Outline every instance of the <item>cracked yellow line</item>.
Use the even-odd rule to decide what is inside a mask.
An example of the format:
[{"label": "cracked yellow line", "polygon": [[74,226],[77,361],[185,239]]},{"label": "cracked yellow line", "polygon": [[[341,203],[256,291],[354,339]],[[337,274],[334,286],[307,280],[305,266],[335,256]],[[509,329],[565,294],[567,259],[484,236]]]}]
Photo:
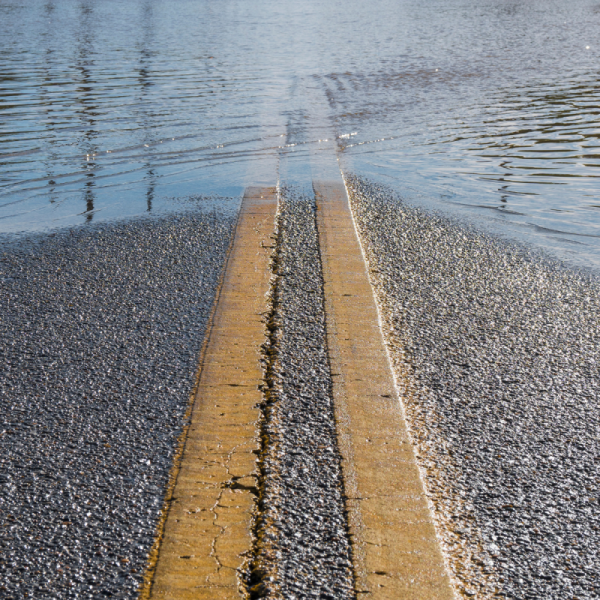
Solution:
[{"label": "cracked yellow line", "polygon": [[450,600],[454,595],[437,537],[394,382],[382,336],[378,313],[344,186],[341,182],[314,182],[317,204],[317,219],[323,268],[328,349],[332,373],[334,402],[343,470],[357,587],[360,597],[377,599]]},{"label": "cracked yellow line", "polygon": [[244,195],[234,240],[201,362],[198,387],[191,415],[191,419],[157,557],[141,594],[142,598],[152,599],[167,598],[171,600],[237,599],[245,597],[239,579],[239,569],[243,567],[252,546],[251,529],[257,478],[256,460],[260,445],[257,427],[260,416],[258,406],[262,400],[261,345],[266,341],[263,315],[267,309],[266,299],[271,275],[269,265],[277,199],[276,188],[249,188]]}]

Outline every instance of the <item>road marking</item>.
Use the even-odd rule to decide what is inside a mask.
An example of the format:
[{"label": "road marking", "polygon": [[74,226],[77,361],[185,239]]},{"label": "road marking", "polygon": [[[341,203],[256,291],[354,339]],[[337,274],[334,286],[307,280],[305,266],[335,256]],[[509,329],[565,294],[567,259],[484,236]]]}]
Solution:
[{"label": "road marking", "polygon": [[454,595],[437,538],[393,378],[382,336],[377,309],[351,213],[345,188],[341,182],[314,182],[317,204],[317,219],[323,267],[328,348],[333,380],[333,392],[345,485],[357,589],[361,596],[376,599],[451,600]]},{"label": "road marking", "polygon": [[265,342],[265,326],[263,316],[267,309],[266,295],[270,286],[270,260],[277,200],[276,188],[248,188],[243,199],[234,240],[201,362],[198,387],[191,414],[191,419],[156,561],[151,566],[141,598],[179,600],[237,599],[246,597],[239,586],[238,569],[244,566],[252,547],[251,528],[257,482],[257,456],[260,446],[258,431],[262,393],[261,345]]}]

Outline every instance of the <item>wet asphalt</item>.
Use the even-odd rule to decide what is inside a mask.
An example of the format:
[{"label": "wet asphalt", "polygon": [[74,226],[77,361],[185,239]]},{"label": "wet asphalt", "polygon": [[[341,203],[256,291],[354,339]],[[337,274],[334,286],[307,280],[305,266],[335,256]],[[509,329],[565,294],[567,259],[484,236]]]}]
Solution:
[{"label": "wet asphalt", "polygon": [[156,531],[174,453],[196,376],[198,356],[235,223],[234,214],[185,210],[182,214],[103,225],[92,225],[49,235],[33,236],[0,246],[0,593],[2,599],[45,598],[135,598]]},{"label": "wet asphalt", "polygon": [[267,383],[263,430],[264,450],[262,468],[260,516],[256,528],[257,545],[250,586],[252,597],[296,600],[313,598],[343,600],[355,597],[341,467],[333,408],[331,375],[327,355],[322,270],[315,217],[316,207],[314,197],[289,189],[282,191],[279,205],[277,243],[273,264],[274,273],[269,326],[271,337],[265,351],[266,377]]},{"label": "wet asphalt", "polygon": [[460,592],[466,597],[554,600],[600,598],[600,281],[597,276],[569,269],[526,248],[481,234],[451,219],[409,206],[388,189],[350,175],[346,180],[383,317],[385,332],[413,437],[442,542]]},{"label": "wet asphalt", "polygon": [[[442,544],[458,588],[465,597],[525,599],[600,599],[600,492],[600,283],[596,276],[570,270],[523,247],[484,235],[454,220],[406,205],[387,188],[348,176],[351,202],[380,306],[386,338]],[[196,375],[198,355],[235,223],[233,213],[190,211],[178,215],[83,227],[50,235],[31,236],[0,248],[0,598],[135,598],[160,517],[169,473]],[[274,254],[269,339],[264,349],[265,383],[261,492],[255,532],[255,552],[246,581],[251,598],[355,598],[354,585],[326,345],[322,275],[313,197],[291,188],[282,190]]]}]

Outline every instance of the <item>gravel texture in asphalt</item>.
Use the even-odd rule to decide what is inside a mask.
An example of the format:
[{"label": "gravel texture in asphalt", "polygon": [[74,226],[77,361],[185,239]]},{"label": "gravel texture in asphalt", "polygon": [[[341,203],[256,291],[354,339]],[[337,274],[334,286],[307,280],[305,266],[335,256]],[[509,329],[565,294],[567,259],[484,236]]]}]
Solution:
[{"label": "gravel texture in asphalt", "polygon": [[257,551],[250,576],[250,589],[253,598],[284,598],[288,600],[312,598],[343,600],[355,597],[340,459],[331,391],[331,378],[327,354],[322,273],[315,217],[315,199],[291,190],[283,190],[278,217],[277,248],[274,255],[273,310],[269,323],[271,341],[266,350],[266,377],[268,384],[264,409],[266,418],[263,428],[264,450],[262,465],[260,513],[256,529]]},{"label": "gravel texture in asphalt", "polygon": [[0,598],[135,598],[160,517],[170,470],[196,376],[198,356],[235,223],[235,214],[187,210],[178,215],[87,227],[21,239],[0,249]]},{"label": "gravel texture in asphalt", "polygon": [[487,598],[497,593],[504,598],[555,600],[600,598],[600,286],[599,278],[570,270],[523,247],[486,236],[448,218],[406,205],[388,189],[350,175],[346,181],[382,314],[386,338],[441,538],[460,592],[470,597]]}]

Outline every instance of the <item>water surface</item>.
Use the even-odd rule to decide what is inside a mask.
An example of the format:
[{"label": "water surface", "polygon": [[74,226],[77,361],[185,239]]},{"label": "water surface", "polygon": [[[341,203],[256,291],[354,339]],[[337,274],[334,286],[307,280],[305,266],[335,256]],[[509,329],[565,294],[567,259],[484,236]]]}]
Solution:
[{"label": "water surface", "polygon": [[0,232],[42,230],[171,209],[169,199],[196,195],[239,196],[245,185],[276,180],[280,160],[305,162],[323,138],[336,136],[342,168],[388,183],[411,201],[458,213],[496,231],[534,243],[578,265],[600,267],[600,125],[599,49],[600,5],[596,0],[557,2],[549,0],[446,0],[442,1],[390,0],[332,2],[167,0],[0,0]]}]

